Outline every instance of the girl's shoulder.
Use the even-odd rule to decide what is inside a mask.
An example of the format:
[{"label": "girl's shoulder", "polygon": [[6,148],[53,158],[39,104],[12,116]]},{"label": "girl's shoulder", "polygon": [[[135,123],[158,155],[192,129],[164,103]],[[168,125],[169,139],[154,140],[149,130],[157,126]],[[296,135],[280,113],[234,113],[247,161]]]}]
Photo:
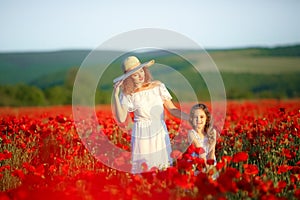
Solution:
[{"label": "girl's shoulder", "polygon": [[190,138],[194,138],[201,139],[198,134],[194,129],[190,129],[189,131],[188,129],[188,135]]},{"label": "girl's shoulder", "polygon": [[187,133],[188,139],[188,141],[191,142],[195,139],[195,136],[194,129],[190,129],[190,131],[189,129]]},{"label": "girl's shoulder", "polygon": [[188,130],[187,134],[189,135],[187,136],[193,136],[193,129],[189,129],[191,130]]}]

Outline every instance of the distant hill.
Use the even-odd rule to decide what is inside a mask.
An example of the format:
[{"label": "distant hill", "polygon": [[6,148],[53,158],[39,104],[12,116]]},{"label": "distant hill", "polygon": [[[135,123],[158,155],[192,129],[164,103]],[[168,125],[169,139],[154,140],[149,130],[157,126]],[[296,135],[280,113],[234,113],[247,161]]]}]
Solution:
[{"label": "distant hill", "polygon": [[[212,49],[206,50],[221,73],[228,98],[281,98],[300,97],[300,53],[300,45],[289,46],[270,48],[263,48],[257,47],[253,48],[231,49]],[[9,103],[15,94],[11,94],[13,90],[10,85],[23,84],[40,88],[46,99],[58,99],[54,96],[60,91],[63,95],[64,88],[68,88],[68,98],[63,101],[63,104],[70,103],[72,87],[76,72],[81,65],[90,54],[92,50],[70,50],[66,51],[42,52],[6,53],[0,53],[0,87],[0,95],[3,94],[7,96],[6,102],[1,105],[10,105]],[[204,51],[188,50],[182,50],[178,51],[184,54],[184,58],[167,51],[160,50],[158,51],[134,52],[143,62],[154,58],[157,63],[163,64],[169,66],[189,79],[191,85],[195,86],[195,90],[201,98],[210,98],[205,83],[197,72],[191,65],[191,61],[204,65],[207,61],[200,59]],[[99,90],[106,92],[100,94],[101,102],[109,103],[112,86],[112,79],[122,73],[120,67],[121,61],[127,54],[121,52],[109,51],[96,52],[101,54],[101,58],[112,57],[112,55],[123,55],[115,60],[105,71],[99,83]],[[175,85],[181,92],[185,92],[179,83],[176,78],[172,78],[173,74],[166,71],[161,71],[160,68],[153,68],[153,73],[154,77],[160,80],[170,76],[170,85]],[[98,67],[104,67],[100,59],[94,64]],[[59,101],[52,101],[52,104],[59,103]],[[204,67],[201,72],[205,72],[206,68]],[[22,97],[22,93],[16,96]]]},{"label": "distant hill", "polygon": [[68,69],[75,66],[79,66],[86,56],[87,56],[90,51],[84,50],[82,51],[68,51],[46,52],[39,52],[17,53],[0,53],[0,84],[31,83],[38,79],[43,78],[50,79],[46,76],[52,77],[53,82],[58,82],[63,77],[57,76],[52,76],[55,74],[62,74],[66,73]]},{"label": "distant hill", "polygon": [[[0,84],[10,84],[21,83],[31,84],[43,87],[48,85],[42,81],[48,82],[50,86],[54,83],[60,83],[64,80],[65,75],[70,68],[79,67],[91,50],[70,50],[68,51],[42,52],[8,53],[0,53]],[[207,51],[218,67],[221,72],[244,73],[270,73],[274,74],[290,72],[300,72],[300,45],[271,48],[256,48],[234,49],[211,49]],[[168,56],[158,52],[148,52],[140,55],[142,58],[147,59]],[[187,51],[189,56],[187,56],[188,59],[192,59],[198,56],[199,52],[195,51]],[[103,53],[112,53],[108,51]]]}]

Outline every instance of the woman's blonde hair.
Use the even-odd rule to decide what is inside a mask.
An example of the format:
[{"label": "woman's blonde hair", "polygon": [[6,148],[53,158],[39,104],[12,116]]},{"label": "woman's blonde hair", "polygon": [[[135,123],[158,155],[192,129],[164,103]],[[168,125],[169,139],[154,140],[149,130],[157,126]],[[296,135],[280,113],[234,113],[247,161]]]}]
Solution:
[{"label": "woman's blonde hair", "polygon": [[[134,84],[133,80],[130,76],[124,80],[122,86],[123,93],[127,95],[127,94],[131,94],[133,93],[135,88],[134,89]],[[152,80],[152,76],[148,68],[149,67],[145,67],[143,68],[145,75],[145,83],[150,83]]]}]

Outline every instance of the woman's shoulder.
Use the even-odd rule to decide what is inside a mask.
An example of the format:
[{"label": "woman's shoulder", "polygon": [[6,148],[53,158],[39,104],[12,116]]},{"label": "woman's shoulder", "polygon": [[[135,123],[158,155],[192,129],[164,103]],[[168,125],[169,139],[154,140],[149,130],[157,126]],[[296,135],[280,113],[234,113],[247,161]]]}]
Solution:
[{"label": "woman's shoulder", "polygon": [[163,83],[161,81],[157,80],[153,80],[150,84],[155,87],[158,86],[159,86]]},{"label": "woman's shoulder", "polygon": [[156,80],[152,81],[149,83],[148,89],[149,88],[150,89],[158,87],[160,87],[162,83],[163,82]]}]

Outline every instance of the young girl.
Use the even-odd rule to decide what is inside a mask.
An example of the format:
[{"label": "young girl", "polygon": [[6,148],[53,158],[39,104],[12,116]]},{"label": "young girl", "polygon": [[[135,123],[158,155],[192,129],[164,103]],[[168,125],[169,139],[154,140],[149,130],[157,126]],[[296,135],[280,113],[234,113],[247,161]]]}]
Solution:
[{"label": "young girl", "polygon": [[[215,129],[213,129],[212,118],[210,113],[206,105],[202,104],[196,104],[191,108],[190,113],[190,117],[189,121],[193,129],[189,130],[188,135],[188,139],[189,143],[194,145],[197,148],[201,148],[205,151],[204,152],[200,154],[196,153],[193,153],[193,156],[199,156],[199,157],[204,159],[206,166],[207,167],[212,164],[216,164],[215,150],[217,133]],[[213,163],[207,162],[209,161],[213,161]]]}]

